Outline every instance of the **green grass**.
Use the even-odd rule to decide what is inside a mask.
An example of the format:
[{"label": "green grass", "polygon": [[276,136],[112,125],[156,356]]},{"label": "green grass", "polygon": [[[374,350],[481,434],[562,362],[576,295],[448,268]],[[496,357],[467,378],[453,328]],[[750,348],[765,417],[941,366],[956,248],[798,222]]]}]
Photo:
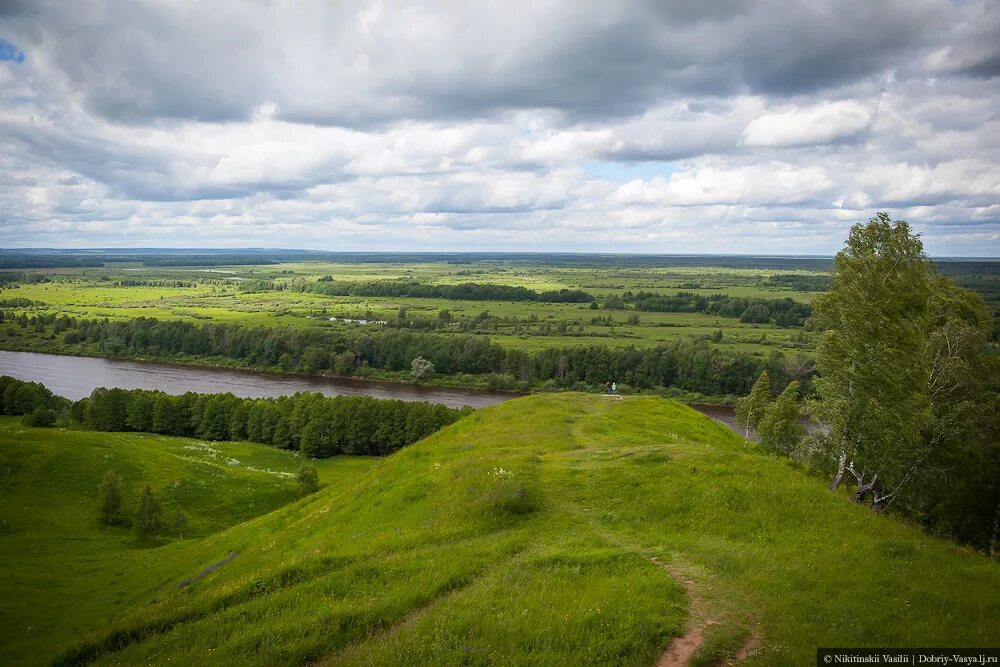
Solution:
[{"label": "green grass", "polygon": [[[648,397],[619,399],[579,394],[548,394],[519,399],[481,411],[363,471],[355,470],[318,494],[220,532],[147,550],[144,561],[118,561],[115,586],[133,606],[104,627],[79,622],[75,657],[103,664],[444,664],[651,664],[687,623],[704,623],[705,642],[697,663],[712,664],[733,655],[750,633],[760,636],[760,645],[748,664],[813,664],[816,646],[983,646],[1000,644],[1000,629],[987,620],[1000,617],[1000,564],[856,505],[789,463],[747,448],[737,435],[676,402]],[[234,550],[240,554],[233,561],[182,591],[165,585],[188,577]],[[28,638],[6,640],[8,656],[27,656]],[[674,580],[652,557],[690,578],[691,584]],[[32,662],[52,658],[33,643]],[[161,591],[157,603],[141,606],[154,590]]]},{"label": "green grass", "polygon": [[[100,626],[131,605],[145,602],[180,580],[171,553],[200,553],[201,538],[273,510],[299,498],[294,473],[303,460],[296,454],[250,443],[215,443],[145,434],[99,433],[68,430],[23,428],[17,418],[4,417],[0,419],[0,553],[5,573],[0,595],[0,662],[6,664],[36,663],[84,632]],[[150,483],[162,503],[167,528],[163,538],[151,546],[136,540],[127,523],[146,483]],[[125,518],[115,527],[102,527],[97,520],[97,484],[107,470],[116,470],[125,480]],[[323,485],[337,487],[367,470],[375,461],[358,456],[315,461]],[[179,508],[189,519],[183,541],[170,524]]]}]

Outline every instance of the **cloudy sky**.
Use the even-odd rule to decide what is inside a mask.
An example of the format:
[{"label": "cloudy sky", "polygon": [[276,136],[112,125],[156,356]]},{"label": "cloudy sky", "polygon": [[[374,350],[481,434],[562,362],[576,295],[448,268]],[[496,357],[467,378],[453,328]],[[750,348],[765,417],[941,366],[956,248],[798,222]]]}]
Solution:
[{"label": "cloudy sky", "polygon": [[129,246],[289,247],[340,250],[514,250],[690,253],[827,254],[839,249],[850,225],[884,209],[913,223],[933,255],[1000,256],[1000,3],[933,0],[688,1],[560,0],[449,2],[82,1],[0,0],[0,247],[84,247]]}]

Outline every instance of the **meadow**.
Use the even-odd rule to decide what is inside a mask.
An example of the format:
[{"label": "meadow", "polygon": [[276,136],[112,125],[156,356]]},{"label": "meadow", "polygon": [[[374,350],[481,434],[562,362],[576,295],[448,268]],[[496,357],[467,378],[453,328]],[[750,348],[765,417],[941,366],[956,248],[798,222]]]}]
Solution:
[{"label": "meadow", "polygon": [[[508,348],[532,350],[579,345],[649,346],[687,336],[709,337],[721,330],[718,346],[762,354],[774,349],[809,348],[809,336],[800,329],[743,323],[737,318],[690,313],[644,312],[637,322],[629,323],[630,311],[609,309],[590,311],[588,304],[456,300],[406,297],[333,297],[292,290],[297,281],[310,283],[326,277],[338,282],[413,281],[431,285],[452,285],[470,282],[521,287],[537,291],[580,288],[600,300],[629,290],[668,294],[680,291],[698,294],[809,301],[816,292],[791,289],[772,280],[780,276],[826,277],[825,271],[785,268],[568,266],[550,265],[540,261],[422,262],[416,258],[402,263],[301,262],[205,268],[149,267],[133,263],[109,263],[99,268],[58,268],[38,270],[52,280],[0,291],[0,297],[20,297],[41,303],[33,311],[64,313],[73,317],[122,319],[134,317],[313,328],[346,327],[351,323],[331,322],[329,317],[394,321],[402,310],[412,317],[436,318],[446,309],[456,322],[471,321],[486,312],[495,318],[482,330]],[[248,281],[267,284],[267,288],[245,292]]]},{"label": "meadow", "polygon": [[[34,665],[60,654],[59,664],[134,664],[180,662],[203,664],[653,664],[673,639],[683,635],[696,647],[691,664],[713,665],[738,656],[753,665],[811,664],[817,646],[997,645],[1000,635],[989,619],[1000,616],[998,563],[857,505],[789,461],[767,455],[722,426],[675,402],[651,397],[617,398],[578,394],[543,394],[484,409],[385,459],[345,469],[319,493],[218,532],[128,553],[109,566],[88,565],[87,576],[57,568],[49,575],[115,598],[92,603],[80,595],[51,621],[75,632],[73,644],[46,651],[21,624],[8,624],[7,658]],[[49,485],[19,484],[19,505],[44,505]],[[236,551],[239,556],[185,589],[171,586]],[[10,599],[9,581],[29,576],[31,564],[16,560],[3,597]],[[81,506],[92,485],[80,483],[62,498]],[[68,432],[48,447],[70,449],[87,434]],[[75,534],[94,538],[95,524],[80,522]],[[47,442],[39,431],[28,429],[18,437]],[[10,543],[30,539],[24,530],[4,537]],[[142,436],[131,435],[127,447],[145,442]],[[358,465],[334,458],[331,466]]]},{"label": "meadow", "polygon": [[[299,494],[295,474],[304,459],[298,454],[261,445],[232,442],[209,442],[151,434],[99,433],[76,430],[25,428],[16,417],[0,417],[0,557],[5,565],[0,612],[0,662],[7,664],[42,664],[81,633],[108,622],[129,607],[146,602],[195,572],[180,574],[169,554],[199,552],[202,539],[297,500]],[[148,544],[139,540],[128,525],[144,485],[150,484],[163,506],[165,529],[160,539]],[[124,519],[107,527],[98,522],[98,484],[107,471],[115,471],[124,478]],[[339,487],[373,467],[376,460],[362,456],[313,461],[323,486]],[[174,525],[178,510],[185,515],[183,528]]]}]

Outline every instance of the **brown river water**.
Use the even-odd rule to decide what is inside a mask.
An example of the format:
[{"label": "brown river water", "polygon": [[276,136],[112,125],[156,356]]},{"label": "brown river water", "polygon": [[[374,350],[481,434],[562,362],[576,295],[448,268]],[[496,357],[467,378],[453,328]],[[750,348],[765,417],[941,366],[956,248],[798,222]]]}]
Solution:
[{"label": "brown river water", "polygon": [[[409,401],[426,401],[454,407],[470,406],[477,409],[515,398],[519,394],[421,386],[409,384],[373,381],[353,378],[278,374],[252,371],[144,361],[130,361],[22,352],[0,351],[0,375],[7,375],[26,381],[40,382],[56,394],[74,400],[88,396],[97,387],[160,390],[169,394],[181,394],[188,391],[203,393],[231,393],[239,397],[254,398],[274,397],[293,394],[300,391],[319,392],[327,396],[360,395]],[[727,406],[691,405],[695,410],[738,431],[733,408]]]}]

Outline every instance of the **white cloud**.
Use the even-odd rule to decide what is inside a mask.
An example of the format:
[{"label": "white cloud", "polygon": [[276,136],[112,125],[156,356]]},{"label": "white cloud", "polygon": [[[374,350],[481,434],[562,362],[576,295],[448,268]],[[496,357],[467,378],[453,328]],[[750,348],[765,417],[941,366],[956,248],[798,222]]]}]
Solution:
[{"label": "white cloud", "polygon": [[827,143],[855,135],[868,127],[872,119],[872,109],[854,100],[845,100],[834,102],[823,102],[817,105],[787,107],[765,113],[748,124],[743,134],[743,143],[748,146],[775,147],[803,146]]},{"label": "white cloud", "polygon": [[668,179],[657,177],[649,181],[636,180],[625,184],[611,197],[614,201],[624,204],[656,204],[668,206],[686,206],[720,204],[735,206],[781,206],[815,201],[829,194],[834,184],[823,169],[816,167],[803,168],[788,164],[774,163],[734,168],[706,166],[690,172],[675,173]]}]

